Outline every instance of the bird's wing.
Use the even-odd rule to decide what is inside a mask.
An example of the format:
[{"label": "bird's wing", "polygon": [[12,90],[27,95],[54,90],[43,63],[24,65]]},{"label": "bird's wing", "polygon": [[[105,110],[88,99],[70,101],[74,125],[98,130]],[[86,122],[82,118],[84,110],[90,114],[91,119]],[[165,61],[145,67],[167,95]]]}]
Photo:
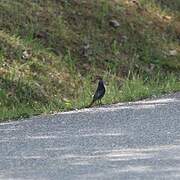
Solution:
[{"label": "bird's wing", "polygon": [[98,89],[95,93],[94,98],[93,96],[93,100],[96,100],[100,98],[104,95],[104,89],[100,90]]}]

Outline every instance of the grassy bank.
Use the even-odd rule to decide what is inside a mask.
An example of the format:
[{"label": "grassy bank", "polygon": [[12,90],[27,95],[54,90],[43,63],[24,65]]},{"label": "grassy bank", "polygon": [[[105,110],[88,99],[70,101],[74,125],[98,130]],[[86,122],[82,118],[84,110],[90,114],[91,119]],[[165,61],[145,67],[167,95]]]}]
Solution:
[{"label": "grassy bank", "polygon": [[[125,1],[121,0],[116,1],[98,0],[87,1],[73,0],[68,1],[62,0],[58,1],[54,0],[41,0],[36,2],[29,0],[5,0],[0,2],[0,120],[12,119],[22,117],[28,117],[32,115],[73,109],[82,108],[88,105],[90,101],[97,84],[94,80],[96,76],[100,75],[104,77],[107,88],[107,93],[102,102],[108,104],[123,101],[130,101],[164,93],[176,91],[180,90],[180,12],[180,4],[178,0],[174,0],[170,3],[165,0],[158,1],[154,0]],[[116,24],[112,24],[112,20],[116,22]]]}]

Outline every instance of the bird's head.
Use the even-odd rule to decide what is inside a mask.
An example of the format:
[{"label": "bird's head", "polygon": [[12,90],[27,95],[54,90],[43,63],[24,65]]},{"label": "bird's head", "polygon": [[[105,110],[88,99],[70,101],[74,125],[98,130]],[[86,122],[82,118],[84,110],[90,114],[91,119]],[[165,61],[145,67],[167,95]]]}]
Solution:
[{"label": "bird's head", "polygon": [[104,86],[104,81],[102,77],[103,76],[96,76],[96,82],[98,79],[99,83],[99,84],[103,84]]},{"label": "bird's head", "polygon": [[100,76],[96,76],[96,80],[102,81],[104,79]]},{"label": "bird's head", "polygon": [[94,77],[92,81],[92,83],[96,83],[98,80],[98,83],[104,84],[105,83],[102,77],[103,76],[98,76],[98,75]]}]

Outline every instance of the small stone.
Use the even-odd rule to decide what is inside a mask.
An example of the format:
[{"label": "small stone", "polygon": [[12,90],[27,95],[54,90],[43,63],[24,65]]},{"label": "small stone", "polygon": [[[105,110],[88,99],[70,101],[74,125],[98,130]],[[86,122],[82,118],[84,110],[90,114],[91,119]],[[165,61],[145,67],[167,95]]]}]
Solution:
[{"label": "small stone", "polygon": [[91,67],[89,64],[85,63],[84,65],[83,63],[83,68],[87,71],[88,71],[92,68]]},{"label": "small stone", "polygon": [[139,2],[136,0],[132,0],[132,3],[137,4],[135,5],[140,6]]},{"label": "small stone", "polygon": [[118,28],[120,25],[120,23],[116,20],[110,20],[109,23],[110,26],[114,28]]},{"label": "small stone", "polygon": [[169,21],[172,19],[171,16],[163,16],[163,19]]},{"label": "small stone", "polygon": [[153,63],[149,64],[147,68],[146,67],[146,72],[151,74],[155,68],[155,64],[151,64]]},{"label": "small stone", "polygon": [[84,44],[81,50],[81,55],[85,57],[88,57],[90,53],[89,49],[90,51],[90,44],[88,43],[84,43]]},{"label": "small stone", "polygon": [[86,51],[87,50],[90,48],[90,44],[89,43],[85,43],[83,47]]},{"label": "small stone", "polygon": [[119,39],[118,39],[120,43],[126,43],[128,41],[128,37],[125,35],[119,36]]},{"label": "small stone", "polygon": [[170,50],[169,53],[170,56],[176,56],[177,54],[177,50]]},{"label": "small stone", "polygon": [[24,50],[22,54],[22,58],[26,60],[29,59],[32,55],[31,51],[29,50]]},{"label": "small stone", "polygon": [[48,39],[49,34],[47,32],[43,31],[39,31],[39,32],[34,33],[34,38],[43,39]]}]

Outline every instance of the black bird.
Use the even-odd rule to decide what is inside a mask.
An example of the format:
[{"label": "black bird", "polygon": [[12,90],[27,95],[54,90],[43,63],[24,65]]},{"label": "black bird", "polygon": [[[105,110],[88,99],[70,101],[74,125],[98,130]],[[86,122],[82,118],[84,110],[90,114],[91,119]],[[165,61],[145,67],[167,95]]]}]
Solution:
[{"label": "black bird", "polygon": [[105,89],[104,83],[102,78],[101,77],[97,78],[99,79],[98,86],[96,91],[93,97],[93,99],[89,106],[87,107],[91,107],[94,103],[94,102],[98,100],[99,102],[100,103],[101,103],[101,99],[102,99],[104,95],[106,90]]}]

